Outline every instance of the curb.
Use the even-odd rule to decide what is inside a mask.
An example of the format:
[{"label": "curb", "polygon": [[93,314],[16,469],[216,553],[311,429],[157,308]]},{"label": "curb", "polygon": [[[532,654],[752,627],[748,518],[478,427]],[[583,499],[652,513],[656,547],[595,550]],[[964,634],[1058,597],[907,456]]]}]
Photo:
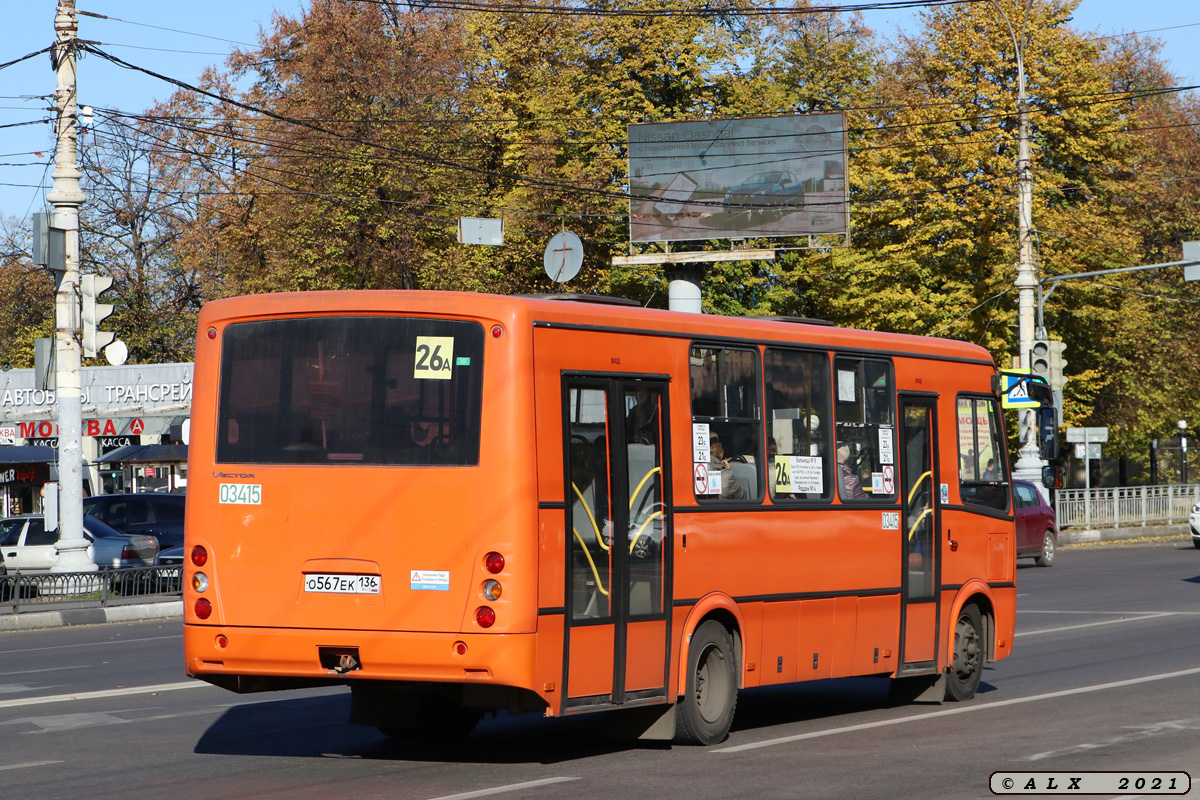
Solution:
[{"label": "curb", "polygon": [[1190,542],[1190,526],[1186,523],[1175,525],[1140,526],[1134,527],[1078,529],[1059,530],[1059,545],[1065,545],[1121,541],[1148,538],[1171,538],[1178,537]]},{"label": "curb", "polygon": [[73,609],[62,611],[45,611],[16,614],[0,615],[0,631],[28,630],[58,627],[158,619],[181,618],[183,613],[182,600],[164,602],[96,608]]}]

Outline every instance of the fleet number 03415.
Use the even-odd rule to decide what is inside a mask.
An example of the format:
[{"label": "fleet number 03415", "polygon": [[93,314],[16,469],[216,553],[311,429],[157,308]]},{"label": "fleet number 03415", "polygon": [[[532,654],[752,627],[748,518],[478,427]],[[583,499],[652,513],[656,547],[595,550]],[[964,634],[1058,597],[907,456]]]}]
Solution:
[{"label": "fleet number 03415", "polygon": [[220,483],[219,488],[219,503],[226,504],[250,504],[257,505],[262,503],[262,485],[252,484]]}]

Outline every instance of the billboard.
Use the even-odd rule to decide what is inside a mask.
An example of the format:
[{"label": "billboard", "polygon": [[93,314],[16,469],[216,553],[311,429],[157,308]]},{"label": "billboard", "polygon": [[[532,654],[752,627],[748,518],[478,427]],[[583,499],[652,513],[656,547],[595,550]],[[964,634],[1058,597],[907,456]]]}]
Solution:
[{"label": "billboard", "polygon": [[629,125],[630,242],[766,237],[845,233],[849,229],[846,196],[846,136],[842,113]]}]

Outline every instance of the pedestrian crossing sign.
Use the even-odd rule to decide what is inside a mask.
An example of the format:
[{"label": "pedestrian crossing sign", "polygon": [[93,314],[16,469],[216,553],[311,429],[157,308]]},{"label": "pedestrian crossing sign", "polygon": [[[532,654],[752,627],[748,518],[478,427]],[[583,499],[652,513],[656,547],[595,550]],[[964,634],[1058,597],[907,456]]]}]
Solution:
[{"label": "pedestrian crossing sign", "polygon": [[1012,369],[1001,372],[1002,383],[1001,402],[1002,408],[1039,408],[1041,404],[1031,397],[1029,381],[1024,379],[1032,373],[1029,369]]}]

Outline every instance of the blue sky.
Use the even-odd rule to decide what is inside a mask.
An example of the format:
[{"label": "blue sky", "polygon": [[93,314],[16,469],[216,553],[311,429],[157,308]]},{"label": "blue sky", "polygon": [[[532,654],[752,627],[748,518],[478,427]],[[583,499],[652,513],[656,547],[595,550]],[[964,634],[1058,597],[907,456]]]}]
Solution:
[{"label": "blue sky", "polygon": [[[128,62],[189,82],[195,80],[207,65],[221,64],[232,47],[255,44],[260,26],[268,29],[273,12],[296,15],[305,0],[207,0],[200,2],[149,0],[77,0],[78,9],[110,18],[80,17],[80,36]],[[54,93],[55,79],[46,54],[0,71],[0,215],[23,218],[42,208],[50,182],[47,164],[52,155],[52,130],[48,123],[47,101],[38,97]],[[1083,0],[1075,16],[1077,27],[1104,35],[1133,31],[1148,32],[1164,41],[1163,54],[1184,84],[1200,84],[1200,5],[1191,0]],[[86,57],[79,64],[80,104],[138,112],[171,95],[173,87],[150,77],[119,68],[96,57]],[[52,41],[56,0],[0,0],[5,22],[0,37],[0,64],[47,46]],[[886,36],[911,23],[913,12],[865,11],[866,22]]]}]

